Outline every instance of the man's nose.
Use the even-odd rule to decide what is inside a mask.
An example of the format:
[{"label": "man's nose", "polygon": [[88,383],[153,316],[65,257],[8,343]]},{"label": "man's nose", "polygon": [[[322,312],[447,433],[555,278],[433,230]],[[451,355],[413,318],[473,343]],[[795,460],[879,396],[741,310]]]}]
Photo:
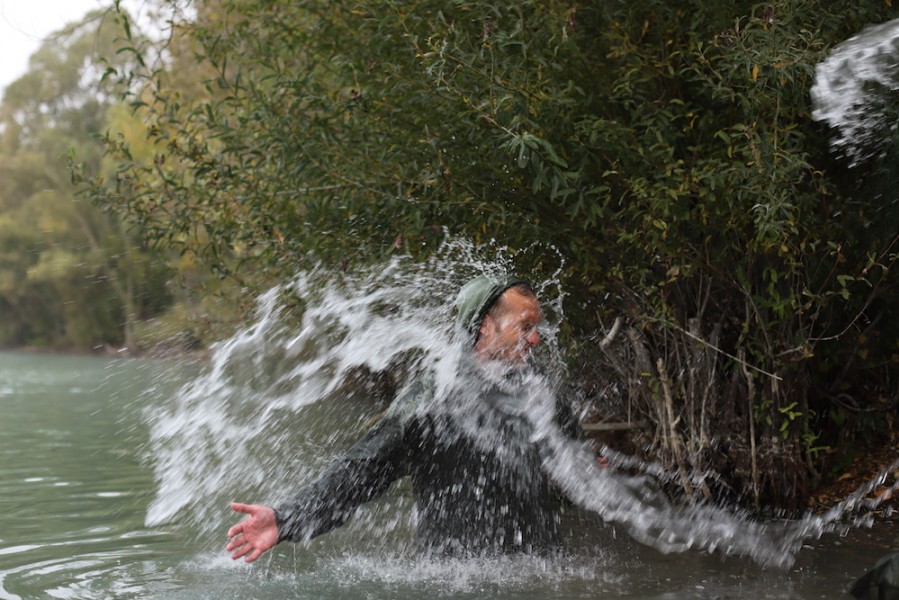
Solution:
[{"label": "man's nose", "polygon": [[534,347],[540,343],[540,337],[539,333],[536,328],[529,330],[525,338],[525,340],[529,346]]}]

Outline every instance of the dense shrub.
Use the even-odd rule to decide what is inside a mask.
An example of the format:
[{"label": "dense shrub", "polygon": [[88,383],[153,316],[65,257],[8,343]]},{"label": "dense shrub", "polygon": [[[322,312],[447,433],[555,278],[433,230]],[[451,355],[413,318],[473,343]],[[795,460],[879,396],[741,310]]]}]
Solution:
[{"label": "dense shrub", "polygon": [[[520,269],[538,274],[564,256],[569,348],[588,380],[599,381],[588,400],[605,416],[645,415],[651,423],[638,446],[684,470],[714,465],[757,502],[796,503],[819,472],[833,428],[877,402],[893,407],[897,394],[890,373],[896,351],[895,278],[889,278],[899,221],[895,191],[892,147],[879,159],[851,169],[827,151],[828,131],[812,120],[809,93],[817,63],[828,49],[868,23],[887,19],[890,3],[801,1],[759,5],[721,0],[565,2],[517,1],[387,2],[274,2],[225,0],[196,3],[189,19],[170,4],[175,25],[165,68],[145,75],[133,107],[147,120],[153,158],[137,161],[132,148],[112,131],[105,141],[120,165],[114,181],[93,180],[92,192],[99,201],[138,220],[151,241],[196,253],[221,273],[239,273],[247,261],[274,278],[312,258],[340,265],[377,260],[397,251],[425,257],[446,232],[476,240],[497,239],[514,250],[542,241],[548,260],[532,259]],[[622,332],[600,348],[589,336],[605,332],[617,316]]]}]

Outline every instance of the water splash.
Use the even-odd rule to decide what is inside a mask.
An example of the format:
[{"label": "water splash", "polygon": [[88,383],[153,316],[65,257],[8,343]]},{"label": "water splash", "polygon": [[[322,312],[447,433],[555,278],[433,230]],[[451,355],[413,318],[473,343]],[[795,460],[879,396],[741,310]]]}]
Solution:
[{"label": "water splash", "polygon": [[899,88],[899,19],[880,24],[867,26],[863,31],[835,47],[825,59],[816,66],[816,81],[810,91],[814,107],[813,118],[827,123],[837,132],[832,145],[846,154],[853,166],[877,154],[883,148],[886,130],[895,135],[897,125],[887,106],[888,96]]},{"label": "water splash", "polygon": [[[280,497],[285,480],[298,486],[317,472],[333,455],[334,449],[361,435],[365,424],[386,408],[385,401],[364,397],[386,373],[402,380],[406,374],[429,369],[448,378],[453,371],[451,352],[454,329],[451,307],[459,286],[478,273],[497,275],[514,271],[511,252],[494,244],[478,248],[464,241],[449,241],[425,264],[399,258],[366,272],[337,274],[317,268],[265,293],[258,300],[255,324],[213,347],[209,368],[170,399],[155,398],[145,415],[150,424],[150,457],[159,487],[145,519],[151,526],[183,517],[197,523],[216,523],[222,506],[236,497]],[[562,295],[555,276],[534,284],[544,303],[547,319],[540,329],[544,338],[554,340],[561,316]],[[556,351],[552,341],[540,351],[545,356]]]},{"label": "water splash", "polygon": [[[462,241],[449,242],[431,261],[420,265],[399,258],[371,271],[357,274],[307,273],[260,296],[255,324],[215,347],[208,369],[167,402],[161,399],[146,415],[151,425],[150,452],[159,488],[145,518],[150,526],[184,518],[222,533],[228,500],[279,499],[312,479],[333,457],[362,434],[388,404],[390,393],[377,402],[370,399],[369,374],[387,372],[402,380],[415,373],[434,372],[437,404],[429,409],[468,417],[460,420],[464,434],[508,464],[511,475],[527,450],[489,432],[496,430],[482,409],[477,386],[467,394],[451,393],[464,361],[450,308],[460,285],[478,272],[497,274],[514,270],[504,249],[492,248],[493,256]],[[555,341],[564,297],[554,276],[536,285],[548,302],[549,318],[541,333],[545,343],[536,361],[543,368],[518,372],[511,393],[521,396],[520,413],[530,424],[527,443],[540,446],[543,469],[570,500],[610,522],[622,525],[635,539],[667,553],[695,548],[750,557],[761,565],[790,566],[803,542],[846,526],[866,523],[863,489],[827,514],[788,521],[758,521],[741,511],[708,505],[674,506],[643,479],[624,476],[615,469],[600,469],[592,450],[562,434],[555,421],[555,399],[564,370]],[[388,518],[384,530],[397,528],[397,518]],[[290,308],[302,304],[301,316]]]}]

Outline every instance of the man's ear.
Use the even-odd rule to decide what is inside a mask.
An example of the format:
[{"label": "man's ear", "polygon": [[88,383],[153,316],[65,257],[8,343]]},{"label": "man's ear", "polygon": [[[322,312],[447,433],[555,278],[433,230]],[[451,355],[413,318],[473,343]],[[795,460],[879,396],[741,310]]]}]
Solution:
[{"label": "man's ear", "polygon": [[489,313],[483,317],[483,318],[479,327],[478,332],[478,340],[482,339],[484,335],[490,331],[495,328],[493,317]]}]

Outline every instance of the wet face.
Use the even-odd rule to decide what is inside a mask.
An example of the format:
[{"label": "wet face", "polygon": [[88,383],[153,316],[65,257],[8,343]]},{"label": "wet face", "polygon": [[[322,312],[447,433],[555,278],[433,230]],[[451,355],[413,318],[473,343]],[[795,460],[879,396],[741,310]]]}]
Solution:
[{"label": "wet face", "polygon": [[501,360],[516,364],[524,364],[532,348],[539,344],[540,338],[536,328],[542,319],[538,300],[531,294],[511,287],[503,293],[483,320],[479,330],[479,335],[475,348],[475,353],[480,360]]}]

